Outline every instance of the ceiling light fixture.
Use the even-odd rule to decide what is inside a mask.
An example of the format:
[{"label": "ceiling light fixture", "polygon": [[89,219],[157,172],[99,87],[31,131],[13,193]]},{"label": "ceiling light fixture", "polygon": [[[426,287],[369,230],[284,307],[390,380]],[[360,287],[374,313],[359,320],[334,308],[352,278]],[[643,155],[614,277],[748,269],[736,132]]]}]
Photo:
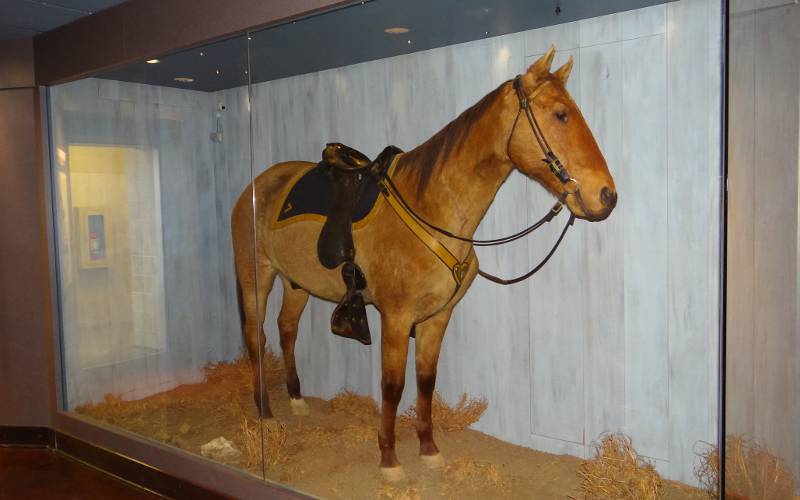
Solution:
[{"label": "ceiling light fixture", "polygon": [[194,82],[194,79],[190,77],[176,77],[175,76],[174,81],[182,83],[190,83]]},{"label": "ceiling light fixture", "polygon": [[390,27],[385,29],[384,28],[384,32],[392,35],[408,33],[410,29],[406,27]]},{"label": "ceiling light fixture", "polygon": [[156,64],[160,62],[160,60],[156,59],[153,59],[145,61],[149,64]]}]

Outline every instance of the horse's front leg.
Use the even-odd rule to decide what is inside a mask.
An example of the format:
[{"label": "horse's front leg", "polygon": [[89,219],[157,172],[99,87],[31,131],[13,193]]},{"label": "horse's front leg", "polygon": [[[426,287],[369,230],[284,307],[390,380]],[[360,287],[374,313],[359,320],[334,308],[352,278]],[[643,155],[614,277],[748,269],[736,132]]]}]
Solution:
[{"label": "horse's front leg", "polygon": [[398,315],[382,314],[381,345],[382,373],[381,385],[382,393],[382,413],[378,439],[381,453],[381,472],[384,478],[389,481],[398,481],[404,479],[404,472],[397,458],[395,450],[395,422],[398,405],[400,401],[404,387],[408,345],[410,330],[413,322]]},{"label": "horse's front leg", "polygon": [[443,337],[451,315],[452,309],[445,309],[423,323],[416,325],[415,354],[417,385],[417,432],[420,443],[420,457],[423,463],[429,467],[434,468],[442,466],[445,462],[433,438],[432,409],[432,399],[435,387],[438,360]]}]

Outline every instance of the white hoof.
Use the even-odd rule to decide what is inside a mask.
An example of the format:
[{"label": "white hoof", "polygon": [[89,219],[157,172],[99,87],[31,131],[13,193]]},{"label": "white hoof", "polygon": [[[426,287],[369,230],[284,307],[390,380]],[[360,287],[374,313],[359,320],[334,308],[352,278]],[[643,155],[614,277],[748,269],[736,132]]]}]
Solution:
[{"label": "white hoof", "polygon": [[402,466],[398,466],[394,467],[382,467],[380,468],[383,479],[388,482],[397,482],[401,481],[405,478],[405,474]]},{"label": "white hoof", "polygon": [[420,459],[423,464],[427,467],[433,469],[439,468],[445,465],[445,461],[441,453],[438,453],[434,455],[420,455]]},{"label": "white hoof", "polygon": [[293,415],[298,416],[308,416],[310,412],[307,404],[304,399],[300,398],[301,399],[290,399],[290,404],[291,410]]}]

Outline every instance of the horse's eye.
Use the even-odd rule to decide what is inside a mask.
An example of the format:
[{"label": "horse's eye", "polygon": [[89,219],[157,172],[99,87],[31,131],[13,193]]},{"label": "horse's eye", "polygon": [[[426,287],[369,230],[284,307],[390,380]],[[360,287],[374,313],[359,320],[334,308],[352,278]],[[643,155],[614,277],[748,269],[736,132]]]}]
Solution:
[{"label": "horse's eye", "polygon": [[568,122],[568,116],[566,111],[557,111],[555,114],[556,118],[560,121],[564,123]]}]

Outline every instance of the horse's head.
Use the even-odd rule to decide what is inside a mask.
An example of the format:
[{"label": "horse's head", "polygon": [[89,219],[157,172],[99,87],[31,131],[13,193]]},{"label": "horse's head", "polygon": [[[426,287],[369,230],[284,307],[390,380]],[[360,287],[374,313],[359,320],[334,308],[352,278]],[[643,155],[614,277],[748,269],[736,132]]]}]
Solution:
[{"label": "horse's head", "polygon": [[[572,58],[554,73],[550,71],[556,48],[552,47],[514,82],[515,101],[519,107],[514,113],[516,117],[507,146],[507,154],[518,170],[537,181],[566,204],[570,211],[577,217],[594,221],[606,219],[616,205],[617,197],[614,181],[608,170],[606,162],[580,110],[566,89],[565,85],[572,68]],[[527,104],[531,113],[527,114],[525,108]]]}]

